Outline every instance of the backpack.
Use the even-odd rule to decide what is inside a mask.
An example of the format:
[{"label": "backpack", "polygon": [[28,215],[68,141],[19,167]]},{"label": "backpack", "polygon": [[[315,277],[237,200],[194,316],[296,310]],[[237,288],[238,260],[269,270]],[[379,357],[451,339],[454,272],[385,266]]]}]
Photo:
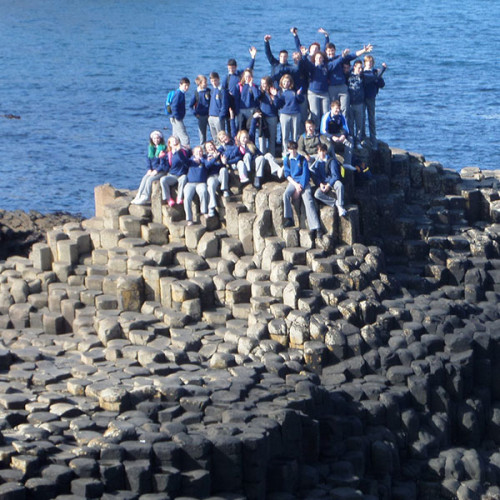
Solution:
[{"label": "backpack", "polygon": [[173,100],[176,90],[172,90],[168,92],[165,103],[165,112],[167,116],[171,116],[172,115],[172,111],[171,104]]}]

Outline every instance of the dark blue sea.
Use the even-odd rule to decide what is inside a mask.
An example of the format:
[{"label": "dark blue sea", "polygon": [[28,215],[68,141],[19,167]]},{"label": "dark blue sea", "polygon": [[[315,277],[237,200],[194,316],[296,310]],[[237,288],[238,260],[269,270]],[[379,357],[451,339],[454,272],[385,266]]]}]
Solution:
[{"label": "dark blue sea", "polygon": [[[387,62],[386,85],[378,97],[378,137],[393,146],[417,152],[454,170],[473,164],[485,169],[496,169],[500,150],[500,73],[498,64],[500,1],[422,0],[413,3],[394,0],[328,1],[277,1],[187,0],[183,2],[131,0],[0,0],[0,115],[17,115],[21,119],[0,118],[0,208],[51,211],[61,210],[93,216],[93,186],[109,182],[117,187],[136,188],[144,171],[149,131],[170,126],[163,110],[166,92],[177,87],[179,78],[217,70],[224,75],[227,58],[234,57],[241,68],[248,64],[250,44],[257,47],[256,77],[268,75],[269,67],[264,52],[263,35],[272,34],[271,47],[277,56],[280,49],[294,50],[290,27],[297,26],[303,45],[322,38],[316,31],[320,26],[328,30],[338,49],[349,47],[354,51],[372,42],[376,64]],[[190,114],[186,122],[194,145],[197,137],[194,118]]]}]

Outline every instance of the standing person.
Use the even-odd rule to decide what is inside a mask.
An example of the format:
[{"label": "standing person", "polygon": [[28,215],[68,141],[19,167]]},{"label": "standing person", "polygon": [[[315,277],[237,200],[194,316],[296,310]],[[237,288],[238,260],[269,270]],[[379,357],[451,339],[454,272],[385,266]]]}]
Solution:
[{"label": "standing person", "polygon": [[299,133],[299,124],[301,116],[301,110],[300,105],[305,100],[300,87],[296,92],[294,89],[294,79],[288,74],[284,74],[280,80],[280,91],[278,95],[278,103],[282,140],[283,145],[291,140],[297,141]]},{"label": "standing person", "polygon": [[[378,150],[378,145],[376,135],[375,101],[379,90],[385,86],[385,82],[382,76],[387,68],[386,63],[382,63],[382,69],[378,70],[374,68],[375,62],[373,56],[368,55],[364,57],[364,70],[363,70],[365,90],[365,109],[368,119],[370,139],[370,143],[373,150]],[[363,122],[363,136],[366,136],[365,131],[365,122]]]},{"label": "standing person", "polygon": [[[232,58],[227,61],[227,73],[224,86],[228,91],[229,95],[229,108],[233,110],[234,115],[238,116],[240,109],[240,90],[239,85],[243,71],[237,69],[237,64],[236,59]],[[255,62],[255,58],[257,53],[257,50],[253,45],[249,50],[251,58],[247,68],[253,70]],[[228,130],[230,132],[229,127]]]},{"label": "standing person", "polygon": [[[314,62],[314,57],[316,53],[321,51],[321,45],[317,42],[313,42],[309,47],[309,49],[305,48],[305,56],[309,57],[310,62]],[[294,38],[294,42],[296,47],[296,50],[302,53],[304,48],[301,44],[300,39],[298,35],[298,28],[293,27],[289,29]],[[321,27],[317,32],[324,33],[324,31]]]},{"label": "standing person", "polygon": [[229,111],[229,95],[227,90],[220,85],[220,78],[218,73],[212,72],[210,75],[210,81],[213,88],[211,94],[208,117],[208,123],[213,141],[216,141],[218,132],[225,129],[226,117]]},{"label": "standing person", "polygon": [[311,173],[314,183],[317,188],[314,195],[314,198],[331,207],[337,207],[338,212],[341,217],[345,217],[347,213],[344,207],[344,187],[341,178],[340,168],[334,154],[331,158],[327,153],[328,149],[325,144],[319,144],[316,158],[310,166]]},{"label": "standing person", "polygon": [[293,65],[288,62],[288,55],[289,55],[287,50],[281,50],[279,53],[279,59],[276,59],[272,53],[270,45],[271,35],[267,33],[264,37],[265,47],[265,53],[271,67],[271,77],[275,88],[278,88],[281,77],[285,74],[293,74]]},{"label": "standing person", "polygon": [[344,166],[350,165],[352,161],[352,156],[353,140],[349,133],[349,130],[345,116],[341,113],[341,102],[335,99],[331,104],[331,108],[330,112],[324,115],[321,122],[320,133],[328,136],[331,140],[335,152],[343,155],[344,161]]},{"label": "standing person", "polygon": [[186,106],[185,95],[190,86],[190,81],[186,76],[180,80],[179,88],[175,93],[170,106],[171,106],[172,113],[170,120],[172,127],[172,134],[180,139],[182,146],[190,149],[190,141],[183,121],[186,113]]},{"label": "standing person", "polygon": [[206,157],[206,166],[208,171],[207,188],[209,197],[208,210],[209,210],[208,214],[210,217],[216,215],[217,201],[217,189],[220,187],[225,198],[230,197],[229,188],[229,178],[228,169],[222,164],[222,155],[217,149],[213,141],[209,141],[205,143]]},{"label": "standing person", "polygon": [[238,116],[238,130],[247,129],[249,128],[248,122],[252,117],[256,107],[258,98],[260,94],[259,88],[255,84],[253,80],[253,72],[250,68],[243,71],[241,80],[239,84],[240,96],[240,112]]},{"label": "standing person", "polygon": [[287,146],[288,154],[284,156],[284,171],[285,177],[288,181],[288,185],[283,195],[284,207],[284,218],[283,227],[294,227],[292,205],[291,203],[292,197],[301,198],[304,204],[309,228],[313,234],[313,238],[322,236],[322,232],[318,215],[311,192],[311,188],[309,183],[310,177],[310,173],[307,160],[302,155],[298,154],[296,141],[290,141]]},{"label": "standing person", "polygon": [[364,130],[365,116],[364,112],[365,100],[365,92],[363,72],[363,66],[361,60],[356,60],[348,80],[348,86],[350,102],[350,105],[348,117],[348,126],[353,135],[356,148],[362,148],[362,142],[364,139]]},{"label": "standing person", "polygon": [[371,44],[367,44],[361,49],[352,54],[350,53],[350,49],[343,50],[341,55],[336,55],[336,48],[335,44],[329,41],[329,34],[324,30],[320,31],[325,34],[325,39],[327,42],[325,46],[329,75],[329,87],[328,89],[330,101],[340,100],[342,112],[346,117],[349,109],[349,96],[343,66],[347,64],[364,54],[372,51],[373,47]]},{"label": "standing person", "polygon": [[[163,200],[165,202],[170,206],[183,203],[183,192],[186,181],[186,175],[187,171],[189,154],[186,150],[182,148],[181,144],[178,138],[172,135],[167,142],[167,151],[168,173],[159,180],[162,188]],[[177,185],[178,184],[176,201],[175,202],[171,196],[170,187]]]},{"label": "standing person", "polygon": [[135,198],[132,200],[131,204],[142,205],[147,203],[150,201],[152,189],[152,185],[155,180],[158,180],[167,173],[166,152],[166,145],[163,135],[160,131],[156,130],[150,133],[150,139],[148,147],[147,164],[147,171],[142,179]]},{"label": "standing person", "polygon": [[264,152],[268,151],[274,156],[276,156],[276,145],[278,114],[278,108],[276,102],[277,91],[274,87],[271,77],[267,76],[261,79],[260,94],[258,101],[259,105],[259,109],[262,115],[261,120],[261,126],[259,132],[259,149]]},{"label": "standing person", "polygon": [[208,116],[210,102],[211,92],[209,88],[207,88],[207,78],[203,75],[198,75],[195,80],[197,88],[190,101],[189,106],[192,110],[197,120],[200,144],[204,144],[207,140]]},{"label": "standing person", "polygon": [[200,146],[196,146],[193,150],[192,157],[188,160],[187,165],[186,183],[183,190],[185,203],[184,204],[184,208],[186,217],[187,225],[192,225],[193,223],[192,203],[195,193],[198,194],[200,201],[200,211],[202,215],[206,215],[208,211],[208,204],[207,177],[208,171],[205,164],[205,160],[203,157],[203,148]]},{"label": "standing person", "polygon": [[[325,55],[321,52],[316,52],[314,56],[314,62],[311,62],[307,57],[304,59],[306,68],[309,74],[309,88],[307,96],[308,100],[311,119],[315,122],[316,128],[320,126],[321,117],[328,112],[330,104],[328,90],[328,67],[325,61]],[[306,51],[303,49],[302,53],[303,57],[306,56]]]}]

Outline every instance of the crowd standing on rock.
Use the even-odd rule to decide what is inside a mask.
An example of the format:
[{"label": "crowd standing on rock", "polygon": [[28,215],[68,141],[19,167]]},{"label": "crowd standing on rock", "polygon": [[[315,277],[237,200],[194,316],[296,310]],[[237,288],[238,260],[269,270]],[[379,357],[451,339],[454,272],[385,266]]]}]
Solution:
[{"label": "crowd standing on rock", "polygon": [[[337,55],[335,44],[330,42],[329,33],[321,27],[318,32],[324,36],[323,47],[316,41],[307,48],[301,45],[297,28],[291,28],[296,50],[290,63],[287,50],[281,50],[278,59],[274,57],[270,47],[271,34],[264,35],[264,50],[270,65],[270,75],[262,77],[258,86],[253,73],[257,50],[253,45],[249,50],[251,58],[245,70],[238,69],[236,60],[232,58],[227,61],[227,75],[222,80],[217,72],[210,73],[210,89],[205,75],[199,74],[195,80],[197,87],[187,107],[186,95],[191,85],[187,76],[180,80],[178,90],[168,92],[165,108],[173,130],[167,153],[159,145],[154,152],[150,143],[148,154],[148,170],[132,203],[143,204],[150,202],[152,181],[160,179],[164,203],[170,206],[192,201],[193,182],[186,183],[186,174],[193,169],[191,143],[183,121],[188,107],[197,117],[200,145],[195,163],[206,172],[196,174],[196,192],[210,193],[210,209],[203,204],[202,214],[215,215],[217,204],[217,186],[226,197],[233,178],[242,186],[251,181],[256,189],[260,189],[265,177],[265,166],[269,165],[271,174],[279,179],[283,178],[283,168],[279,163],[277,138],[280,137],[284,164],[290,166],[296,158],[287,158],[287,145],[290,141],[297,145],[301,168],[316,169],[315,175],[307,177],[307,185],[294,199],[303,199],[308,213],[316,210],[314,198],[338,209],[339,215],[345,216],[341,169],[336,160],[341,160],[343,169],[361,171],[353,151],[365,148],[376,150],[375,99],[379,89],[385,85],[382,75],[388,66],[384,63],[381,70],[374,69],[374,57],[366,55],[363,62],[357,58],[372,51],[374,46],[368,44],[353,54],[347,48]],[[284,204],[286,214],[284,224],[291,223],[288,189]],[[323,234],[319,224],[312,225],[308,215],[309,229],[316,235]],[[315,179],[316,195],[309,197],[309,180]],[[192,208],[185,204],[186,221],[192,224]],[[170,196],[170,187],[178,184],[176,201]],[[365,134],[365,115],[368,116],[370,141]],[[322,147],[318,164],[318,147],[321,143],[326,146],[326,152]],[[332,175],[336,178],[332,184],[323,181]],[[220,156],[215,157],[212,145],[216,146]],[[209,129],[212,141],[207,142]]]}]

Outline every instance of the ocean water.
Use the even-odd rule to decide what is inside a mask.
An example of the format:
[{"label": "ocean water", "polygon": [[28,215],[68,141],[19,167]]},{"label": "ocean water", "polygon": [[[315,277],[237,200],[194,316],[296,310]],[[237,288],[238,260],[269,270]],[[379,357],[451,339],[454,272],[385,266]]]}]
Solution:
[{"label": "ocean water", "polygon": [[[91,0],[81,1],[3,0],[0,4],[0,208],[49,212],[61,210],[93,216],[93,186],[107,182],[122,188],[136,188],[144,172],[148,136],[152,129],[164,129],[167,136],[171,127],[163,111],[165,94],[178,86],[179,79],[187,75],[194,84],[195,75],[215,70],[224,75],[227,58],[235,56],[241,68],[248,64],[248,48],[254,44],[258,50],[255,72],[257,79],[270,72],[264,52],[263,35],[270,32],[273,52],[277,55],[280,49],[295,49],[289,27],[297,25],[302,42],[306,45],[323,37],[316,32],[319,27],[327,29],[338,49],[349,47],[354,51],[372,42],[376,64],[387,62],[386,87],[380,92],[377,104],[378,137],[393,146],[417,152],[454,170],[472,165],[495,170],[499,156],[500,72],[494,59],[500,44],[500,1],[465,2],[457,0],[406,2],[387,0],[288,2],[201,0],[147,2],[143,0]],[[195,119],[188,113],[186,123],[194,145],[197,137]],[[9,119],[1,115],[17,115],[21,119]]]}]

